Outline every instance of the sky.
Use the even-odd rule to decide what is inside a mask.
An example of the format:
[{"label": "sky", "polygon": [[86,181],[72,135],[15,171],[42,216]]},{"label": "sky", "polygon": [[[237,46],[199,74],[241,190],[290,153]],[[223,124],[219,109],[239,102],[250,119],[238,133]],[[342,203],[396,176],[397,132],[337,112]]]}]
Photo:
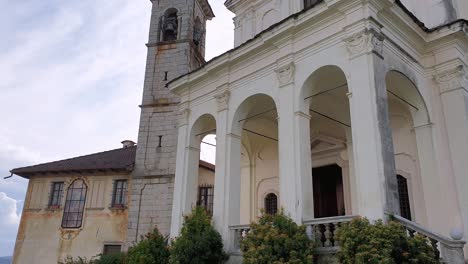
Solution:
[{"label": "sky", "polygon": [[[17,176],[4,180],[13,168],[88,154],[122,147],[120,141],[127,139],[137,140],[139,118],[146,56],[151,4],[149,0],[84,0],[74,1],[52,0],[28,0],[22,1],[0,0],[0,77],[0,121],[0,203],[0,256],[12,255],[27,185],[27,181]],[[209,0],[217,17],[207,24],[207,61],[233,47],[233,15],[223,5],[224,0]],[[202,158],[212,160],[213,148],[206,144],[202,149]]]}]

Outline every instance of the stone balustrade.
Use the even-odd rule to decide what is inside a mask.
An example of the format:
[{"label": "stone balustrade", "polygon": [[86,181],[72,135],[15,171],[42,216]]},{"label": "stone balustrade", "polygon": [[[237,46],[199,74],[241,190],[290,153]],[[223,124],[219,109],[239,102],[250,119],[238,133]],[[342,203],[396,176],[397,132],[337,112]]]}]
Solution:
[{"label": "stone balustrade", "polygon": [[465,241],[447,237],[433,232],[422,226],[414,222],[408,220],[400,216],[391,216],[394,220],[402,224],[406,228],[408,236],[414,236],[417,234],[421,235],[427,239],[429,244],[434,248],[441,263],[460,264],[465,264],[465,260],[464,253],[463,249],[466,242]]},{"label": "stone balustrade", "polygon": [[[319,263],[335,263],[337,259],[333,258],[339,249],[339,244],[335,237],[335,235],[341,227],[343,223],[350,222],[359,216],[339,216],[334,217],[306,220],[302,222],[306,227],[306,232],[308,237],[315,242],[316,249],[315,250],[319,258]],[[463,249],[466,242],[464,241],[446,237],[432,232],[418,224],[398,216],[390,216],[396,221],[403,225],[407,232],[408,236],[413,236],[417,234],[427,238],[428,243],[435,249],[441,263],[460,264],[465,264],[464,253]],[[239,225],[237,226],[231,226],[230,229],[233,233],[234,240],[234,249],[231,254],[241,256],[240,244],[250,231],[250,225]]]}]

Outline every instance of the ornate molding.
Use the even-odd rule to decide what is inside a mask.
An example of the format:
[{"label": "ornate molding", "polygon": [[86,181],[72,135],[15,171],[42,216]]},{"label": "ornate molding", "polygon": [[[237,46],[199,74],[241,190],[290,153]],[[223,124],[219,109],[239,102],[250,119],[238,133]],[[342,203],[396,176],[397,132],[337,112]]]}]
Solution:
[{"label": "ornate molding", "polygon": [[372,29],[366,29],[366,30],[356,33],[345,39],[346,45],[350,59],[352,59],[361,56],[361,55],[373,53],[382,58],[383,58],[383,44],[384,36],[380,33]]},{"label": "ornate molding", "polygon": [[227,89],[226,91],[219,93],[218,94],[214,96],[217,101],[218,107],[218,112],[220,112],[228,109],[229,101],[230,97],[230,93]]},{"label": "ornate molding", "polygon": [[444,71],[435,75],[434,80],[438,83],[440,90],[441,94],[447,93],[456,90],[463,89],[468,92],[468,69],[461,65],[460,65],[452,69]]},{"label": "ornate molding", "polygon": [[277,68],[275,71],[276,74],[279,82],[280,87],[281,87],[285,86],[294,82],[295,66],[295,64],[291,62],[291,63],[288,64],[284,66]]}]

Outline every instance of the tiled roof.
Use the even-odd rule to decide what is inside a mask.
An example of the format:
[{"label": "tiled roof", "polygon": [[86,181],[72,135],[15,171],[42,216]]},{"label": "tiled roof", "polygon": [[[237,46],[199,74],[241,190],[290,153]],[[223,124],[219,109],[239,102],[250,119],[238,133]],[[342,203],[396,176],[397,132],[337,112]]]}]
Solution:
[{"label": "tiled roof", "polygon": [[[10,172],[22,177],[27,178],[35,174],[48,173],[59,173],[82,172],[107,171],[125,171],[130,172],[133,170],[136,153],[136,146],[125,148],[123,148],[97,153],[73,158],[57,161],[31,166],[13,169]],[[204,161],[200,160],[199,166],[215,172],[215,165]]]},{"label": "tiled roof", "polygon": [[33,174],[42,173],[48,173],[53,172],[57,173],[61,172],[90,171],[104,171],[108,170],[121,171],[132,171],[134,166],[136,151],[136,146],[125,148],[123,148],[97,153],[73,158],[31,166],[13,169],[9,172],[27,178]]}]

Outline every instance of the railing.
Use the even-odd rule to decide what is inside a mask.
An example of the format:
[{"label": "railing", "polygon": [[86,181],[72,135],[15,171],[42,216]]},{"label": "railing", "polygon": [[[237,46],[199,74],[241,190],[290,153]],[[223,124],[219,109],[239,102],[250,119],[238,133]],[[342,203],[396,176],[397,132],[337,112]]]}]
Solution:
[{"label": "railing", "polygon": [[318,254],[325,252],[333,253],[338,251],[339,247],[338,241],[335,239],[335,235],[343,223],[349,222],[358,217],[356,216],[339,216],[337,217],[321,218],[303,221],[306,226],[306,231],[309,238],[315,242],[316,250]]},{"label": "railing", "polygon": [[460,264],[465,264],[464,253],[463,249],[466,242],[461,240],[452,239],[430,231],[424,227],[416,223],[396,215],[392,216],[394,220],[402,224],[405,228],[409,236],[413,236],[417,234],[427,238],[428,241],[436,252],[441,263]]},{"label": "railing", "polygon": [[231,226],[229,227],[231,231],[232,232],[233,232],[234,243],[233,244],[233,252],[230,252],[234,254],[240,255],[241,253],[240,245],[242,240],[245,239],[248,233],[249,231],[250,233],[250,225],[238,225],[236,226]]},{"label": "railing", "polygon": [[[342,223],[348,222],[352,220],[358,216],[338,216],[340,217],[335,217],[315,219],[303,221],[306,226],[306,232],[309,238],[310,239],[315,241],[317,248],[318,253],[325,251],[336,251],[338,248],[338,244],[335,240],[335,234],[339,229]],[[240,254],[240,245],[241,241],[245,238],[250,231],[250,225],[239,225],[237,226],[230,226],[230,229],[233,234],[234,241],[233,246],[233,254]]]}]

